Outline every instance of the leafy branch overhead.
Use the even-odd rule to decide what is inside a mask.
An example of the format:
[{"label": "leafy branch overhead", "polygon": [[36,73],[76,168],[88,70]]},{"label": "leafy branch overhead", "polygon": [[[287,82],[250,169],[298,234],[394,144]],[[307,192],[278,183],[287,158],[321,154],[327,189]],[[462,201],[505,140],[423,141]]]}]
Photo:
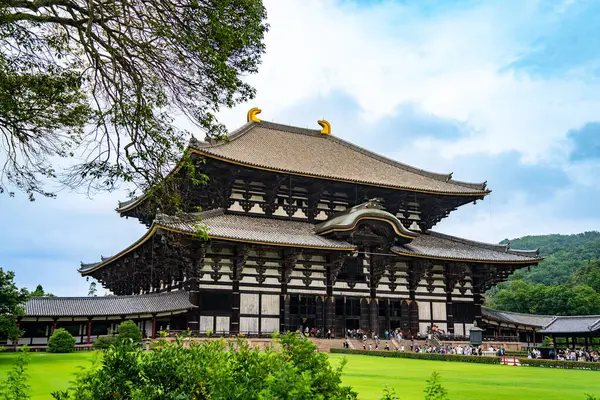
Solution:
[{"label": "leafy branch overhead", "polygon": [[33,199],[35,195],[54,196],[54,192],[45,189],[49,181],[58,181],[71,187],[83,187],[89,190],[111,190],[121,181],[131,182],[144,189],[156,184],[181,155],[190,133],[175,127],[174,115],[185,115],[213,139],[222,139],[226,132],[214,115],[222,107],[231,107],[254,97],[255,91],[243,78],[256,72],[265,49],[263,41],[267,29],[266,12],[260,0],[8,0],[0,3],[0,154],[1,170],[0,191],[23,190]]}]

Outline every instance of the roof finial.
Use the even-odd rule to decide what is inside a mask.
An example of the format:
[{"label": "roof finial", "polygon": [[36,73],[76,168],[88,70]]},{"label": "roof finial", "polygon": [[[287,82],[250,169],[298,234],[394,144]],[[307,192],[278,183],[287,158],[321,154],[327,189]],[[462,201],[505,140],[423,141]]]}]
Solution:
[{"label": "roof finial", "polygon": [[262,111],[262,110],[256,107],[254,107],[250,109],[247,114],[247,122],[260,122],[260,120],[257,116],[258,113],[259,115]]},{"label": "roof finial", "polygon": [[329,122],[325,120],[319,120],[318,123],[322,128],[321,133],[324,134],[331,134],[331,126]]}]

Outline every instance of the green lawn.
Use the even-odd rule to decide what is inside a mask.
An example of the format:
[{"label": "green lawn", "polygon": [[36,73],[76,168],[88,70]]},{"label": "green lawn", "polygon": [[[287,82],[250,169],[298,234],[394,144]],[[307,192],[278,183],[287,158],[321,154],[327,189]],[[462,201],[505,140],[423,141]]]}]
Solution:
[{"label": "green lawn", "polygon": [[[69,354],[54,354],[42,352],[32,352],[28,371],[29,379],[28,383],[31,387],[31,394],[33,399],[52,399],[51,392],[58,390],[64,390],[69,386],[69,382],[74,378],[74,374],[82,367],[87,367],[91,365],[91,360],[97,352],[77,352]],[[11,369],[18,353],[0,353],[0,381],[4,380],[7,372]]]},{"label": "green lawn", "polygon": [[[555,370],[536,368],[506,366],[373,357],[369,356],[351,355],[345,368],[344,382],[354,387],[360,394],[362,400],[379,399],[386,383],[395,389],[402,400],[422,400],[425,381],[433,371],[439,372],[452,400],[496,400],[541,399],[545,400],[560,399],[585,399],[584,393],[600,395],[600,371]],[[69,354],[32,353],[29,373],[33,399],[51,399],[50,392],[66,388],[79,366],[87,367],[95,353],[85,352],[78,352]],[[16,357],[15,353],[0,353],[0,380],[4,379]],[[343,355],[331,354],[332,362],[339,362]]]},{"label": "green lawn", "polygon": [[[363,400],[379,399],[383,391],[383,385],[387,384],[395,389],[401,400],[422,400],[426,380],[433,370],[441,375],[443,386],[447,389],[451,400],[498,400],[539,399],[548,400],[585,399],[585,393],[600,395],[600,371],[560,370],[537,368],[436,361],[352,355],[347,357],[348,363],[345,368],[344,383],[353,386]],[[331,359],[335,362],[341,360],[344,355],[330,354]]]}]

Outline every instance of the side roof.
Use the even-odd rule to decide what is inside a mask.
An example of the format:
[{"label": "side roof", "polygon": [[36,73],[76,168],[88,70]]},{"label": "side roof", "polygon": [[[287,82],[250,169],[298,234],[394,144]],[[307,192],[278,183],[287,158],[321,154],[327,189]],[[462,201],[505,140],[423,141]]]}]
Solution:
[{"label": "side roof", "polygon": [[487,319],[505,323],[531,327],[542,328],[550,323],[554,318],[553,316],[528,314],[509,312],[490,309],[491,308],[482,307],[482,316]]},{"label": "side roof", "polygon": [[76,297],[31,297],[25,305],[25,316],[35,317],[86,316],[86,317],[99,316],[129,315],[184,311],[195,307],[189,300],[189,293],[185,291],[175,291],[162,293],[142,295],[120,296]]},{"label": "side roof", "polygon": [[[317,130],[296,127],[266,121],[252,122],[247,123],[230,134],[227,141],[219,143],[203,142],[194,139],[190,140],[189,148],[192,152],[207,157],[252,168],[304,176],[424,193],[480,198],[490,193],[486,183],[471,183],[454,180],[451,174],[434,173],[399,162],[380,155],[329,134],[324,134]],[[117,212],[126,212],[141,202],[146,197],[146,193],[136,198],[118,203]],[[176,172],[180,166],[176,166],[172,173]]]},{"label": "side roof", "polygon": [[81,263],[79,271],[82,275],[86,275],[116,260],[134,250],[152,237],[157,230],[161,229],[191,236],[195,235],[200,225],[207,228],[209,238],[219,240],[263,244],[275,246],[326,249],[334,251],[350,251],[356,249],[353,245],[341,240],[331,239],[317,235],[314,230],[314,225],[306,222],[272,219],[244,215],[226,214],[221,208],[199,213],[190,213],[173,216],[162,214],[158,214],[153,224],[144,236],[127,248],[110,258],[104,258],[101,262],[87,263]]},{"label": "side roof", "polygon": [[557,316],[539,332],[542,333],[558,334],[579,333],[590,333],[600,330],[600,315],[593,316]]},{"label": "side roof", "polygon": [[539,256],[538,250],[511,250],[508,245],[490,244],[461,238],[432,231],[428,231],[425,233],[421,234],[409,243],[399,246],[392,247],[392,251],[397,254],[421,258],[428,258],[432,259],[487,263],[506,264],[533,264],[538,263],[544,259]]},{"label": "side roof", "polygon": [[200,224],[205,226],[210,239],[276,246],[309,248],[336,251],[353,251],[357,247],[345,241],[326,237],[328,233],[337,230],[353,230],[361,219],[380,219],[391,224],[395,229],[397,234],[412,242],[391,248],[393,253],[409,257],[481,263],[512,264],[534,264],[542,260],[535,251],[528,252],[522,251],[514,252],[505,245],[497,245],[472,241],[430,231],[420,234],[406,230],[393,215],[383,210],[358,206],[331,219],[333,226],[328,222],[316,225],[306,222],[264,218],[246,215],[227,214],[221,208],[200,213],[181,214],[174,216],[159,214],[147,233],[127,248],[112,257],[104,258],[99,262],[81,264],[79,271],[82,275],[87,275],[117,260],[145,243],[160,229],[191,236],[195,235]]}]

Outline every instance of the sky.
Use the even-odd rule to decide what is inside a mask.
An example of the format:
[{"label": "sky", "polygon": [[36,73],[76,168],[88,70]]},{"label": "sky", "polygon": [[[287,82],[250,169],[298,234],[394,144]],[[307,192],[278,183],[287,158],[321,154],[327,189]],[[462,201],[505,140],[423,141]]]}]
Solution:
[{"label": "sky", "polygon": [[[255,100],[219,114],[231,131],[244,124],[247,110],[256,105],[263,110],[260,119],[318,129],[317,120],[325,118],[332,124],[332,134],[376,152],[420,168],[443,173],[453,172],[454,179],[475,182],[487,181],[493,193],[477,205],[465,205],[436,226],[435,230],[476,240],[492,242],[534,234],[573,233],[600,229],[600,48],[596,45],[600,32],[600,2],[579,0],[419,1],[265,0],[270,27],[266,40],[267,50],[259,73],[247,79],[258,89]],[[90,284],[76,272],[80,261],[92,262],[120,251],[140,237],[146,230],[137,220],[121,218],[114,210],[118,201],[127,199],[123,190],[89,197],[79,193],[61,192],[57,199],[39,199],[31,204],[24,195],[0,196],[0,267],[15,271],[17,284],[32,289],[39,283],[52,294],[67,296],[86,295]],[[194,136],[202,139],[205,133],[197,131]]]}]

